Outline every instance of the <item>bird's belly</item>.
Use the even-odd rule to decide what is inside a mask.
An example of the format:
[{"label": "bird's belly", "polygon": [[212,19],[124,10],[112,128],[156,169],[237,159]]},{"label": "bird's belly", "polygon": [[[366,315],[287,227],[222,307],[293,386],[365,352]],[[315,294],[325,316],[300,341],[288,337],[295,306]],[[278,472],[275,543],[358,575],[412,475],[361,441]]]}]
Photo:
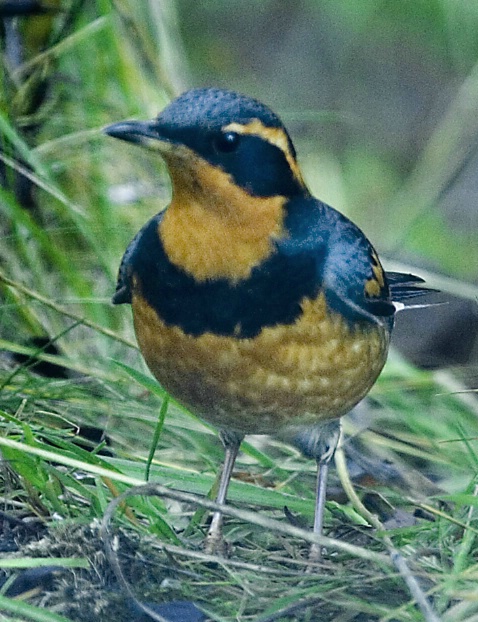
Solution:
[{"label": "bird's belly", "polygon": [[351,328],[341,316],[329,312],[322,294],[316,301],[305,300],[302,304],[303,314],[292,324],[264,328],[256,338],[243,339],[206,333],[196,336],[185,334],[179,327],[166,325],[141,296],[133,296],[133,312],[137,338],[144,357],[151,371],[166,390],[194,413],[219,427],[247,434],[279,434],[289,426],[306,426],[342,416],[347,412],[369,391],[385,363],[389,342],[389,334],[386,328],[376,325],[362,324]]}]

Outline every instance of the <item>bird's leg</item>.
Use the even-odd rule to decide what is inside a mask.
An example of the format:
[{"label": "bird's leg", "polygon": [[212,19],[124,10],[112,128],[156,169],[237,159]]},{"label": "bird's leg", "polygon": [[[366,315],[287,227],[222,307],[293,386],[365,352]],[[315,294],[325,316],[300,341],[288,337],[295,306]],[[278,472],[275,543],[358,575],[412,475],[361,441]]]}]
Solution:
[{"label": "bird's leg", "polygon": [[[323,530],[323,522],[325,506],[326,496],[327,479],[330,459],[327,461],[317,461],[317,473],[316,496],[315,513],[314,520],[313,533],[321,535]],[[314,544],[311,547],[309,558],[313,560],[320,558],[320,545]]]},{"label": "bird's leg", "polygon": [[[220,479],[218,491],[216,498],[216,503],[223,504],[226,502],[228,488],[239,448],[244,436],[238,433],[221,430],[220,437],[225,449],[225,456]],[[222,533],[223,514],[219,511],[215,511],[213,515],[208,533],[205,542],[205,551],[210,554],[217,553],[224,553],[224,543]]]},{"label": "bird's leg", "polygon": [[[289,439],[303,452],[305,456],[316,459],[317,465],[317,478],[315,512],[314,525],[313,532],[318,535],[322,535],[324,510],[325,509],[326,491],[328,469],[339,441],[341,430],[340,420],[334,420],[329,422],[307,427],[296,429]],[[321,544],[313,544],[310,549],[309,558],[310,561],[316,561],[320,559],[321,555]]]},{"label": "bird's leg", "polygon": [[[326,497],[327,477],[330,463],[333,457],[339,441],[341,433],[341,428],[340,419],[324,425],[320,430],[318,440],[315,444],[315,458],[317,462],[317,476],[316,497],[313,533],[318,535],[322,535],[323,529],[323,521]],[[318,561],[321,557],[321,544],[312,544],[310,549],[309,556],[309,561]]]}]

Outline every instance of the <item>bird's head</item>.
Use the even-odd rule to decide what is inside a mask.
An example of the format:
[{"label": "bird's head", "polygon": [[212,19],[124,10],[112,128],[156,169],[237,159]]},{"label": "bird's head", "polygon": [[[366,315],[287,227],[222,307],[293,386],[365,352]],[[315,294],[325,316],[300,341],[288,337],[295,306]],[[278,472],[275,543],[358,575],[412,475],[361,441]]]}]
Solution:
[{"label": "bird's head", "polygon": [[[152,121],[126,121],[109,126],[104,130],[108,135],[159,151],[167,163],[174,186],[177,181],[184,185],[186,177],[204,183],[204,175],[226,175],[232,183],[253,197],[271,197],[280,195],[289,198],[306,191],[296,159],[296,153],[288,133],[279,118],[266,106],[254,99],[230,91],[213,88],[196,88],[188,91],[173,101]],[[227,185],[224,179],[221,186]]]},{"label": "bird's head", "polygon": [[287,205],[291,199],[308,194],[297,164],[295,151],[289,136],[279,118],[268,108],[254,99],[229,91],[212,88],[203,88],[187,91],[165,108],[156,119],[147,122],[129,121],[118,123],[105,128],[108,135],[140,145],[160,153],[167,165],[172,181],[172,201],[160,224],[159,235],[170,260],[198,280],[227,278],[234,282],[248,277],[253,269],[275,252],[274,241],[287,235],[285,224]]}]

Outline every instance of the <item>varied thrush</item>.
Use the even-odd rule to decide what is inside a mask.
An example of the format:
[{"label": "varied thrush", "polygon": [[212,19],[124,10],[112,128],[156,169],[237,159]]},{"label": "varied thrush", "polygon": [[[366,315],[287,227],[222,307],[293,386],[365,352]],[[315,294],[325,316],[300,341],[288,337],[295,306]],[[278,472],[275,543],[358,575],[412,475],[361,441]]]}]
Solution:
[{"label": "varied thrush", "polygon": [[[187,408],[219,428],[226,453],[216,502],[223,504],[240,444],[245,434],[271,434],[296,446],[307,456],[314,458],[319,466],[314,531],[321,534],[325,496],[327,469],[339,439],[340,419],[370,391],[386,360],[396,311],[402,301],[428,292],[415,275],[384,271],[375,250],[362,231],[346,217],[311,195],[301,175],[292,141],[281,121],[270,109],[255,99],[217,88],[197,88],[178,97],[152,121],[124,121],[105,128],[108,135],[155,150],[165,159],[172,182],[172,199],[169,207],[152,218],[129,244],[121,263],[114,304],[131,303],[138,342],[147,364],[162,386]],[[214,513],[205,546],[209,551],[222,548],[222,515]],[[319,557],[319,547],[313,547],[311,557]]]}]

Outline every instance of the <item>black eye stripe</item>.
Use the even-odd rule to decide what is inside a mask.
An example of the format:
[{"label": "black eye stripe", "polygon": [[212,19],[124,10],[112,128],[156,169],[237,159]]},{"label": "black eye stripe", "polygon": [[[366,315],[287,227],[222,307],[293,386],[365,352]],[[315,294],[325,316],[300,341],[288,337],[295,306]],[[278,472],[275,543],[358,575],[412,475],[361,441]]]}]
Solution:
[{"label": "black eye stripe", "polygon": [[232,132],[222,132],[217,135],[213,138],[213,143],[215,150],[221,153],[230,153],[234,151],[238,148],[240,141],[240,137],[238,133]]}]

